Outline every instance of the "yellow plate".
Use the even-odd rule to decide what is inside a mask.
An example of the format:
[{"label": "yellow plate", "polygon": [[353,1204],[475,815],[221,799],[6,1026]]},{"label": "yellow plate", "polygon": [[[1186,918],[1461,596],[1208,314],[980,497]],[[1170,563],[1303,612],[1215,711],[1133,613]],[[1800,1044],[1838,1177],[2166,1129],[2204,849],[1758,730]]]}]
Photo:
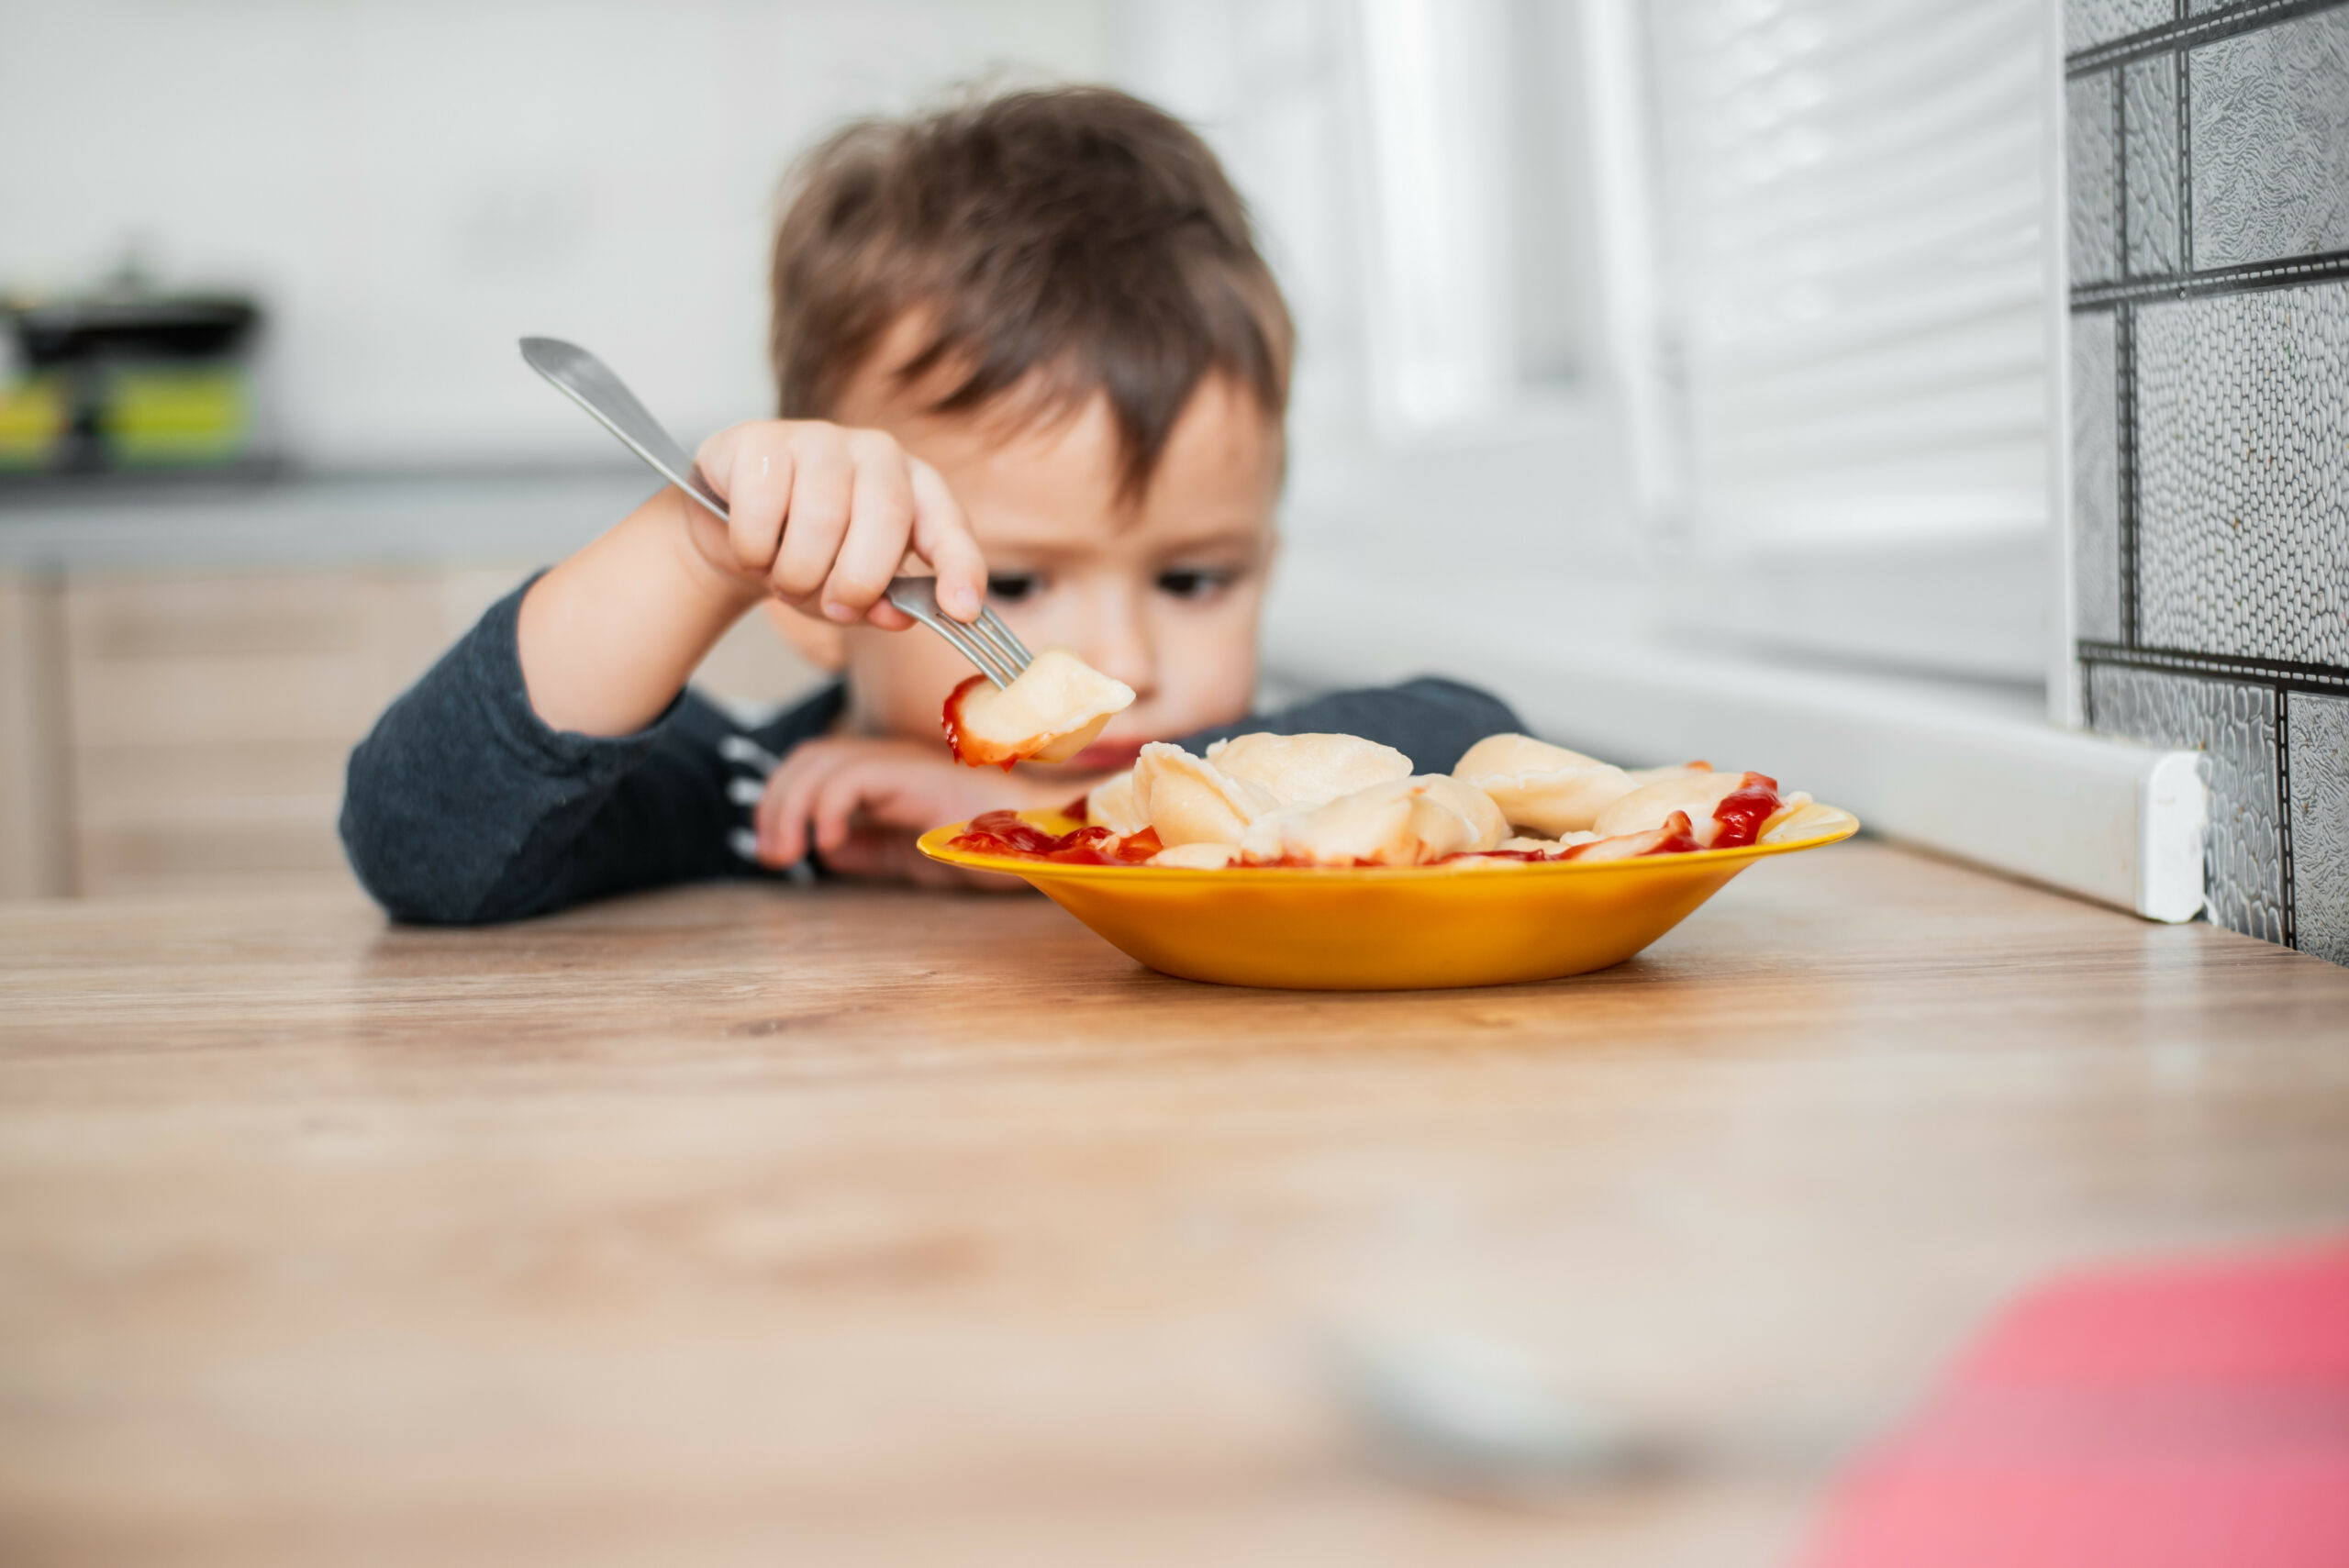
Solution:
[{"label": "yellow plate", "polygon": [[[1014,875],[1030,883],[1121,951],[1151,968],[1179,977],[1238,985],[1308,989],[1412,989],[1524,983],[1585,973],[1623,962],[1663,936],[1753,861],[1839,841],[1858,831],[1857,820],[1839,808],[1812,805],[1753,846],[1598,862],[1475,862],[1432,867],[1189,869],[1072,865],[951,849],[965,822],[933,828],[918,840],[924,854],[947,864]],[[1023,819],[1059,834],[1080,825],[1059,813],[1030,812]]]}]

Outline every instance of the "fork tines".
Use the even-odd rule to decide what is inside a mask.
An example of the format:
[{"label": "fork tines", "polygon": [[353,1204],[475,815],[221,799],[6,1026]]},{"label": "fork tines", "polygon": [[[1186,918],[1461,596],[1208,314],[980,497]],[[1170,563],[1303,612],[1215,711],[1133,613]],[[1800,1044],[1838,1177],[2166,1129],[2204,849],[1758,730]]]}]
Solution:
[{"label": "fork tines", "polygon": [[981,633],[977,626],[966,626],[947,617],[915,614],[917,617],[949,642],[998,687],[1008,685],[1025,665],[1013,662],[991,639]]},{"label": "fork tines", "polygon": [[901,577],[892,584],[888,597],[892,604],[943,638],[998,687],[1008,685],[1031,662],[1032,656],[1019,639],[991,608],[983,606],[977,621],[965,625],[945,615],[937,604],[934,579]]}]

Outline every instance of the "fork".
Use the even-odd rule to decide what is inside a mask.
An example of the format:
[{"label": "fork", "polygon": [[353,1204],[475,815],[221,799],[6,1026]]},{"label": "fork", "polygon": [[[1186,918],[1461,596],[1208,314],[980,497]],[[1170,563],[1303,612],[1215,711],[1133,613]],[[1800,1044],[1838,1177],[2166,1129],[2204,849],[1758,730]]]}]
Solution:
[{"label": "fork", "polygon": [[[584,349],[559,339],[526,336],[519,343],[526,362],[584,409],[644,462],[722,521],[730,517],[727,506],[713,495],[692,461],[608,365]],[[966,625],[946,615],[938,603],[933,577],[903,575],[894,578],[884,595],[889,604],[941,637],[998,688],[1008,685],[1033,662],[1031,653],[991,607],[983,606],[976,620]]]}]

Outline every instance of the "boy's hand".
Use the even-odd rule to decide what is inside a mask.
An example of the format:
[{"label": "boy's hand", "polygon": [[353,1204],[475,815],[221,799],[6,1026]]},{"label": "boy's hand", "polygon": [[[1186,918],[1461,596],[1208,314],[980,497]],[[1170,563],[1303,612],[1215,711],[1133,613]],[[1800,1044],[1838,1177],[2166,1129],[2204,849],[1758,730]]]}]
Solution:
[{"label": "boy's hand", "polygon": [[914,624],[882,597],[910,548],[934,569],[941,606],[966,623],[978,616],[985,591],[986,567],[961,508],[936,471],[879,430],[847,428],[818,420],[767,420],[737,425],[705,440],[696,459],[701,474],[729,511],[731,522],[722,522],[697,506],[686,504],[696,545],[710,564],[799,608],[845,625],[864,618],[893,631]]},{"label": "boy's hand", "polygon": [[1017,889],[1024,885],[1013,878],[966,872],[930,862],[914,848],[914,839],[930,828],[993,809],[1030,809],[1063,804],[1082,792],[1091,776],[1041,787],[1012,774],[962,766],[941,754],[936,743],[885,739],[823,738],[804,743],[791,751],[770,777],[755,814],[758,860],[772,868],[794,864],[812,847],[829,870],[851,876],[910,881],[926,885]]}]

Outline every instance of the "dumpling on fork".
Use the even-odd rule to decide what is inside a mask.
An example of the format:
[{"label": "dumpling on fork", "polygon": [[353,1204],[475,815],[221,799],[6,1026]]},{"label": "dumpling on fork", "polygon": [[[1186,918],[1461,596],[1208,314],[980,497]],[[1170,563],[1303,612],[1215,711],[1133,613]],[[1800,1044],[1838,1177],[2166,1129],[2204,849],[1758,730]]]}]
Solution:
[{"label": "dumpling on fork", "polygon": [[970,766],[998,764],[1007,769],[1022,759],[1058,763],[1077,755],[1097,737],[1109,719],[1136,700],[1132,689],[1092,668],[1075,654],[1063,649],[1045,649],[1007,686],[997,688],[984,675],[974,675],[958,685],[944,705],[943,724],[954,759]]}]

